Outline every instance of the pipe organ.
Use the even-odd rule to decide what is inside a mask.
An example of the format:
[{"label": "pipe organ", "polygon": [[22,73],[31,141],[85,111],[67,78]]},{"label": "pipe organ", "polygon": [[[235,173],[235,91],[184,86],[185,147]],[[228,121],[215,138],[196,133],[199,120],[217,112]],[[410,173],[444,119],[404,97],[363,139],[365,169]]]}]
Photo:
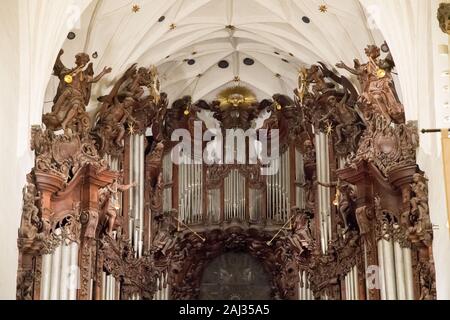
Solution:
[{"label": "pipe organ", "polygon": [[[318,200],[318,208],[320,224],[321,246],[324,254],[328,249],[328,244],[331,239],[332,227],[331,221],[330,204],[331,203],[330,190],[327,186],[322,185],[318,185]],[[328,137],[323,132],[316,135],[317,173],[317,180],[325,184],[330,184],[330,170],[329,147]]]},{"label": "pipe organ", "polygon": [[302,209],[306,209],[306,203],[304,185],[305,185],[304,162],[303,156],[301,152],[297,149],[295,151],[295,184],[296,206]]},{"label": "pipe organ", "polygon": [[281,155],[278,159],[272,160],[271,167],[275,168],[276,174],[267,176],[267,220],[276,223],[284,223],[289,220],[291,207],[290,198],[291,183],[290,178],[289,149]]},{"label": "pipe organ", "polygon": [[181,164],[178,169],[179,171],[179,214],[180,220],[187,224],[198,224],[202,223],[203,217],[203,166],[198,164]]},{"label": "pipe organ", "polygon": [[164,186],[163,201],[163,211],[167,212],[171,210],[173,206],[172,207],[173,199],[173,165],[171,159],[171,155],[172,154],[168,153],[164,156],[163,161],[163,180],[165,187]]},{"label": "pipe organ", "polygon": [[42,260],[41,290],[40,299],[45,300],[76,300],[76,291],[78,287],[79,280],[78,259],[78,245],[75,241],[69,244],[64,243],[55,249],[54,253],[43,255]]},{"label": "pipe organ", "polygon": [[211,189],[207,191],[208,214],[208,221],[213,224],[215,224],[220,223],[221,207],[221,190],[218,188],[214,189]]},{"label": "pipe organ", "polygon": [[358,273],[357,266],[356,266],[351,269],[351,270],[344,278],[345,296],[346,300],[359,300],[359,290],[358,277]]},{"label": "pipe organ", "polygon": [[145,136],[143,135],[134,135],[130,137],[129,150],[129,181],[138,183],[137,184],[136,188],[130,190],[129,203],[129,234],[137,257],[142,256],[144,233],[144,214],[145,210],[144,205],[144,180],[145,174],[144,170],[145,164],[145,142],[144,144]]},{"label": "pipe organ", "polygon": [[305,301],[310,300],[314,300],[314,295],[310,288],[310,284],[309,284],[307,272],[303,271],[299,271],[299,278],[300,280],[298,286],[299,290],[298,295],[299,300],[303,300]]},{"label": "pipe organ", "polygon": [[237,169],[232,169],[224,181],[224,207],[225,221],[230,221],[236,219],[242,221],[246,221],[246,214],[245,210],[246,206],[245,191],[245,178],[241,175]]},{"label": "pipe organ", "polygon": [[[218,102],[192,101],[191,97],[182,98],[169,105],[167,95],[159,92],[159,82],[155,69],[130,67],[116,83],[108,96],[101,98],[98,112],[92,125],[88,113],[82,112],[62,123],[54,112],[43,115],[44,126],[32,127],[32,149],[35,154],[35,166],[29,175],[23,193],[23,210],[18,242],[20,252],[17,291],[18,299],[141,300],[198,299],[203,269],[214,259],[230,251],[247,252],[263,265],[268,274],[273,299],[310,299],[351,300],[436,299],[432,246],[433,234],[429,215],[427,178],[417,165],[415,155],[418,144],[416,123],[406,123],[388,69],[369,77],[360,77],[361,81],[381,81],[375,85],[364,83],[361,88],[384,88],[383,99],[376,93],[369,91],[362,96],[347,79],[319,64],[299,74],[304,86],[295,91],[294,98],[277,94],[270,99],[259,102],[249,89],[237,86],[223,91]],[[267,168],[261,158],[257,163],[207,164],[186,161],[178,165],[171,162],[175,143],[170,139],[175,129],[183,129],[192,136],[198,128],[207,131],[205,122],[197,126],[199,110],[207,110],[221,125],[224,133],[229,129],[248,130],[259,116],[267,117],[261,128],[272,134],[265,142],[281,154],[269,164],[275,171],[268,175],[263,174]],[[90,100],[79,96],[62,81],[60,90],[67,90],[68,103]],[[362,64],[354,73],[371,71],[368,64]],[[374,54],[371,61],[384,62]],[[376,50],[369,46],[368,53]]]},{"label": "pipe organ", "polygon": [[392,239],[386,239],[384,238],[378,241],[379,277],[379,283],[381,298],[384,300],[414,300],[414,282],[412,272],[412,257],[410,248],[403,248],[399,242]]}]

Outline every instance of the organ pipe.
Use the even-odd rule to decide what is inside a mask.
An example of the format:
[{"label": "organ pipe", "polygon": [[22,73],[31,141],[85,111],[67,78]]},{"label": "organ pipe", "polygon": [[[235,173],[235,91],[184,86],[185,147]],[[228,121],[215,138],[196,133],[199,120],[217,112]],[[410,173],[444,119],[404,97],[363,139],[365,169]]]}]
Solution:
[{"label": "organ pipe", "polygon": [[180,220],[188,224],[198,224],[202,222],[203,194],[203,168],[201,164],[180,164],[179,169],[179,193],[180,191],[179,210]]},{"label": "organ pipe", "polygon": [[42,261],[41,282],[41,294],[40,298],[43,300],[76,300],[76,291],[78,287],[78,244],[74,242],[69,244],[64,243],[57,248],[55,250],[52,254],[43,255]]},{"label": "organ pipe", "polygon": [[245,220],[245,179],[240,173],[237,169],[232,169],[224,181],[225,187],[224,201],[225,205],[225,220],[229,221],[235,219],[243,221]]},{"label": "organ pipe", "polygon": [[412,265],[411,248],[402,248],[399,242],[392,239],[388,240],[384,238],[378,241],[378,256],[380,269],[379,276],[380,280],[381,300],[414,300],[414,282],[412,274]]},{"label": "organ pipe", "polygon": [[[328,249],[328,244],[331,238],[332,230],[330,207],[331,203],[331,199],[330,190],[324,186],[318,185],[318,193],[319,215],[321,230],[321,241],[323,253],[326,253]],[[316,143],[317,165],[317,178],[320,182],[330,184],[330,175],[329,152],[328,137],[325,133],[316,134]]]},{"label": "organ pipe", "polygon": [[267,220],[278,223],[283,223],[289,221],[290,207],[290,174],[289,153],[289,149],[277,159],[272,161],[271,166],[279,169],[276,174],[267,176]]},{"label": "organ pipe", "polygon": [[129,200],[130,215],[129,226],[129,233],[135,252],[139,258],[142,254],[144,227],[144,194],[145,162],[145,135],[134,135],[129,137],[130,141],[130,169],[129,173],[130,181],[138,184],[136,187],[129,190],[130,195]]}]

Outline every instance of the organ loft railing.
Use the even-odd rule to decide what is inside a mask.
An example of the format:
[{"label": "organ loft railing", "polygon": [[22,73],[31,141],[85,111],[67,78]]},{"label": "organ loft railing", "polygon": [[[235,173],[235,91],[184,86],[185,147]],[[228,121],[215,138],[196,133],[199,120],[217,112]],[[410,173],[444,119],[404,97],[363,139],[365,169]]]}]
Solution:
[{"label": "organ loft railing", "polygon": [[[416,124],[404,120],[403,107],[395,91],[392,72],[394,64],[390,55],[382,59],[378,48],[370,45],[366,50],[369,62],[349,67],[342,63],[336,65],[358,76],[363,92],[358,92],[349,80],[320,63],[300,72],[294,99],[276,94],[269,100],[260,101],[245,87],[232,87],[221,93],[216,102],[193,101],[188,96],[173,102],[170,108],[166,94],[161,93],[156,68],[129,67],[107,95],[98,98],[99,104],[93,119],[86,112],[91,86],[112,70],[106,68],[95,78],[87,54],[77,55],[76,73],[62,64],[59,54],[54,70],[61,83],[51,111],[43,116],[43,126],[33,126],[31,147],[35,154],[35,166],[28,176],[23,193],[23,209],[18,239],[19,259],[17,299],[77,299],[81,300],[198,299],[203,268],[215,258],[229,251],[245,251],[260,261],[271,276],[272,297],[278,299],[340,299],[344,300],[413,299],[434,299],[436,294],[432,247],[433,232],[429,214],[427,178],[416,163],[416,150],[419,144]],[[243,161],[223,161],[238,151],[221,143],[219,132],[224,138],[229,131],[243,133],[232,138],[249,156]],[[179,152],[180,138],[189,137],[181,150],[194,150],[191,164]],[[217,136],[208,140],[204,134],[213,130]],[[252,129],[258,134],[255,142],[248,137]],[[252,149],[258,156],[249,161]],[[216,123],[214,128],[207,128],[206,123]]]}]

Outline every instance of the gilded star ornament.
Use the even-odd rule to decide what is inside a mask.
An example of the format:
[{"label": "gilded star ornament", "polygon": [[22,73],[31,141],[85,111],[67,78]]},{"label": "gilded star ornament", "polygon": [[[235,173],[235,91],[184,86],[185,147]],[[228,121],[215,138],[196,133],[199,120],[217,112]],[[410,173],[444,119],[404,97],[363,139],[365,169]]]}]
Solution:
[{"label": "gilded star ornament", "polygon": [[169,27],[171,29],[169,30],[174,30],[176,28],[176,24],[175,23],[171,23]]},{"label": "gilded star ornament", "polygon": [[136,13],[140,11],[140,9],[141,9],[139,5],[135,4],[132,6],[132,12]]},{"label": "gilded star ornament", "polygon": [[323,13],[326,13],[328,10],[328,6],[325,4],[323,4],[319,6],[319,11]]},{"label": "gilded star ornament", "polygon": [[134,135],[136,132],[134,125],[134,123],[130,123],[128,127],[128,132],[130,135]]},{"label": "gilded star ornament", "polygon": [[328,121],[327,120],[325,130],[327,135],[329,136],[333,133],[334,129],[332,123]]}]

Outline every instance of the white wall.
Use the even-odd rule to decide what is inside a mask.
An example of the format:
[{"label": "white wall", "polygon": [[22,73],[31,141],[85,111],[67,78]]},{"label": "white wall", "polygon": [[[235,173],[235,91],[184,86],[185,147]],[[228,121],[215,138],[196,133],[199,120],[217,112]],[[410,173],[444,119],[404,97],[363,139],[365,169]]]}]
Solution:
[{"label": "white wall", "polygon": [[21,207],[21,190],[25,183],[25,178],[33,163],[32,154],[29,149],[30,125],[41,123],[42,108],[47,85],[56,56],[63,43],[66,36],[76,19],[91,1],[87,0],[67,0],[63,1],[45,0],[3,0],[1,5],[0,18],[0,57],[2,62],[0,66],[0,138],[2,150],[0,158],[0,194],[2,195],[0,219],[0,299],[15,299],[17,263],[17,231],[20,223]]},{"label": "white wall", "polygon": [[19,220],[19,212],[21,193],[21,184],[16,175],[18,171],[18,162],[19,158],[16,151],[18,120],[19,74],[18,67],[19,63],[18,26],[18,2],[10,1],[6,6],[3,2],[0,21],[0,37],[1,41],[0,58],[0,105],[0,146],[2,150],[0,154],[0,192],[2,196],[0,218],[0,299],[10,299],[15,298],[15,286],[17,267],[17,247],[16,243]]}]

